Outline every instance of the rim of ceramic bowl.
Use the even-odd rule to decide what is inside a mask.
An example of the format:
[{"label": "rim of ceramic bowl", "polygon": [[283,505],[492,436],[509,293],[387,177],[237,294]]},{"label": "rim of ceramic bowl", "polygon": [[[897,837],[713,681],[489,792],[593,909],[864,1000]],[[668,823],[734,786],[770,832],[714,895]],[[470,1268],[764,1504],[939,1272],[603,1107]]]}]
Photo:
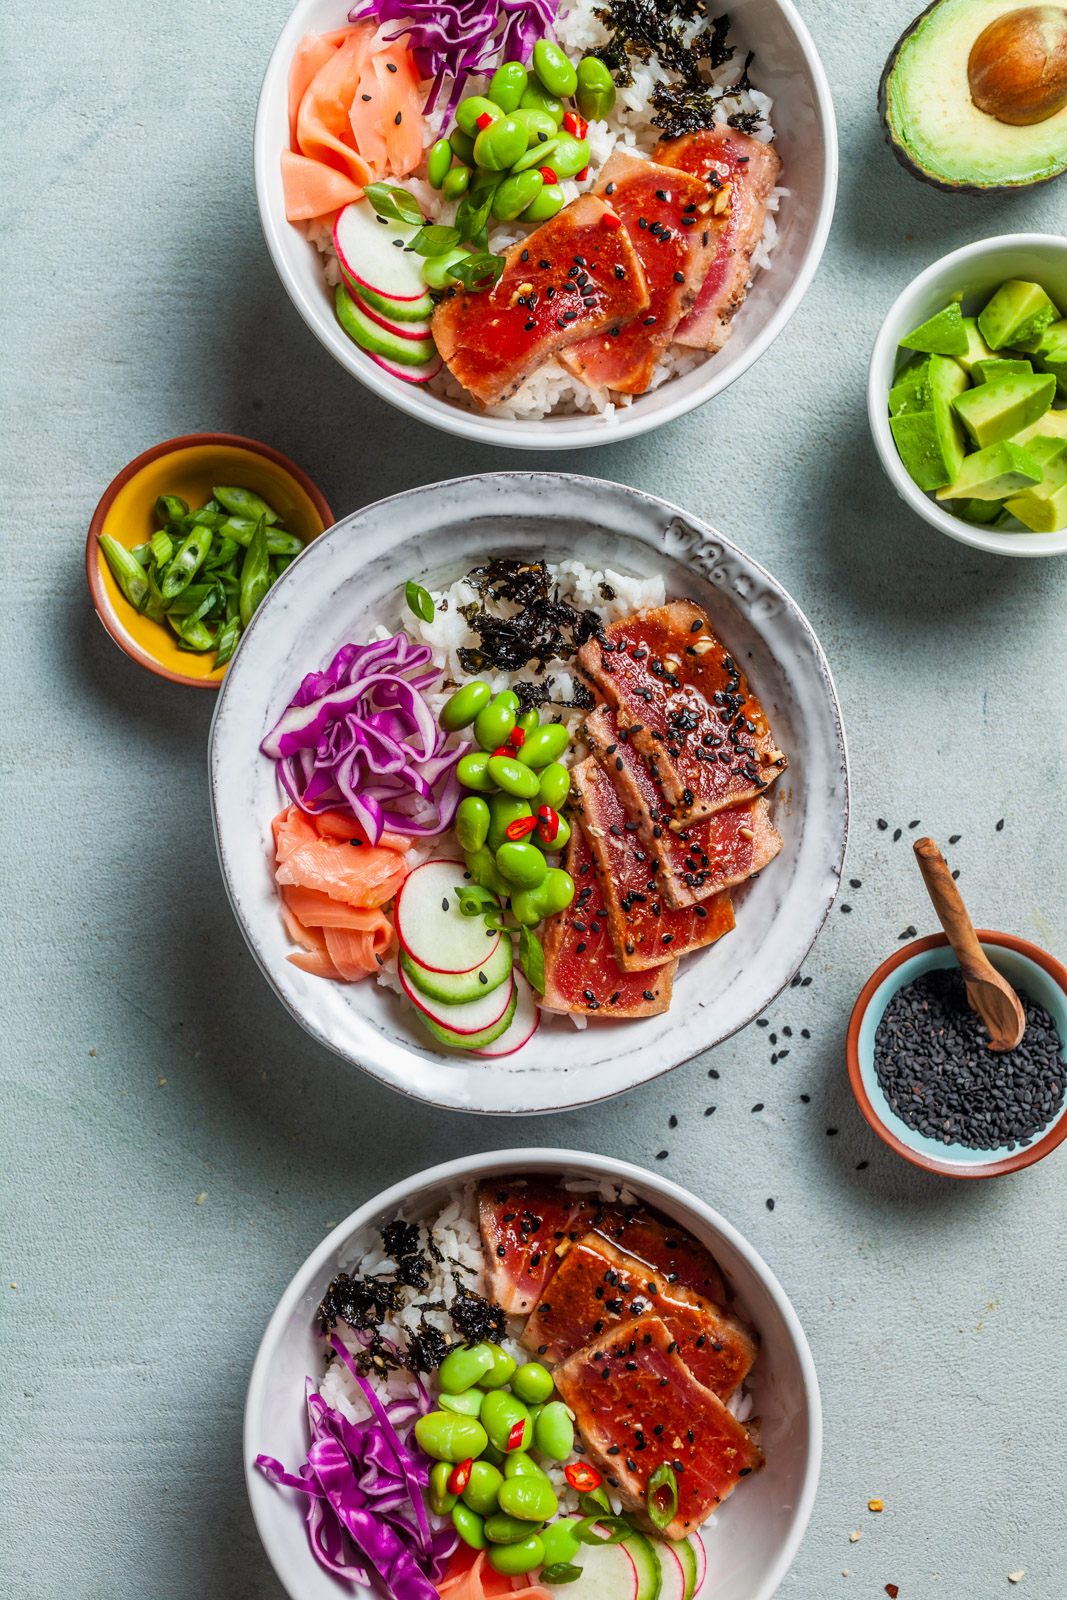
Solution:
[{"label": "rim of ceramic bowl", "polygon": [[279,77],[286,77],[305,5],[297,4],[285,23],[266,68],[258,100],[253,140],[254,185],[264,238],[279,279],[307,326],[327,351],[370,391],[413,418],[457,437],[505,448],[558,450],[597,447],[646,434],[677,419],[718,395],[753,366],[787,325],[811,283],[823,255],[835,209],[839,162],[835,112],[826,73],[809,30],[791,0],[772,0],[792,32],[811,82],[815,113],[823,140],[824,162],[816,213],[807,249],[784,296],[744,354],[737,368],[718,376],[711,361],[707,383],[647,411],[630,407],[622,419],[609,428],[599,419],[564,418],[577,426],[566,431],[544,426],[545,419],[486,418],[421,391],[421,386],[392,378],[339,332],[332,314],[327,317],[290,273],[283,245],[283,230],[292,226],[269,200],[267,173],[276,170],[279,153],[276,136],[269,127],[268,101]]},{"label": "rim of ceramic bowl", "polygon": [[242,1436],[246,1490],[260,1539],[277,1576],[293,1600],[302,1600],[303,1586],[298,1563],[289,1559],[287,1544],[276,1534],[277,1521],[264,1510],[271,1502],[259,1493],[266,1483],[254,1465],[260,1442],[252,1437],[263,1407],[266,1384],[282,1336],[307,1289],[349,1239],[379,1213],[398,1207],[432,1186],[495,1173],[584,1167],[596,1175],[623,1181],[658,1204],[664,1200],[696,1215],[703,1226],[726,1242],[746,1264],[776,1306],[794,1350],[802,1378],[808,1419],[809,1441],[802,1482],[789,1532],[760,1596],[770,1600],[793,1564],[812,1514],[820,1476],[823,1438],[821,1394],[811,1349],[798,1316],[786,1292],[759,1252],[734,1225],[692,1191],[635,1164],[604,1155],[550,1147],[514,1147],[459,1157],[420,1171],[368,1199],[330,1232],[297,1269],[267,1323],[252,1366],[245,1403]]},{"label": "rim of ceramic bowl", "polygon": [[949,514],[919,488],[903,465],[890,430],[887,399],[903,314],[944,272],[960,269],[992,252],[1045,250],[1064,257],[1067,271],[1067,238],[1050,234],[1018,233],[990,237],[964,246],[935,260],[900,292],[887,312],[874,342],[868,370],[867,401],[869,424],[881,465],[900,498],[931,526],[958,542],[987,553],[1019,558],[1046,558],[1067,553],[1067,529],[1046,534],[1029,532],[1009,533],[981,529]]},{"label": "rim of ceramic bowl", "polygon": [[246,437],[224,433],[207,432],[180,436],[162,442],[141,453],[119,472],[101,496],[90,523],[86,543],[86,570],[89,587],[97,615],[114,642],[134,661],[164,679],[189,687],[217,690],[223,680],[197,677],[174,672],[142,648],[130,634],[116,611],[104,582],[102,568],[103,559],[98,540],[111,507],[119,493],[130,480],[155,460],[183,449],[205,446],[240,448],[260,455],[290,475],[311,501],[326,531],[336,520],[322,493],[306,473],[289,458],[272,447]]},{"label": "rim of ceramic bowl", "polygon": [[[906,960],[936,948],[947,948],[950,942],[942,931],[914,940],[896,951],[879,966],[861,990],[851,1014],[846,1037],[847,1068],[851,1087],[864,1118],[883,1142],[910,1163],[930,1172],[961,1179],[981,1179],[1012,1173],[1036,1163],[1067,1139],[1067,1115],[1062,1115],[1043,1136],[1025,1149],[982,1163],[965,1166],[936,1159],[914,1148],[894,1133],[875,1108],[864,1085],[859,1050],[859,1035],[868,1007],[879,988]],[[1042,968],[1067,997],[1067,968],[1042,948],[1019,937],[993,930],[976,929],[979,941],[1023,956]]]}]

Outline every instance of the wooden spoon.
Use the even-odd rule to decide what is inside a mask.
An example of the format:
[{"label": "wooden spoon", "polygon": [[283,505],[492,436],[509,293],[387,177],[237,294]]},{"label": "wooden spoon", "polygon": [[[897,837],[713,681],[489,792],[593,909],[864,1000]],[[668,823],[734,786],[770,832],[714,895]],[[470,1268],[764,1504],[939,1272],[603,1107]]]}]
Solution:
[{"label": "wooden spoon", "polygon": [[933,839],[925,837],[916,840],[913,847],[930,899],[959,963],[970,1007],[981,1016],[990,1036],[988,1048],[998,1051],[1010,1050],[1021,1042],[1026,1024],[1023,1008],[1013,988],[992,965],[983,951],[957,886],[942,855]]}]

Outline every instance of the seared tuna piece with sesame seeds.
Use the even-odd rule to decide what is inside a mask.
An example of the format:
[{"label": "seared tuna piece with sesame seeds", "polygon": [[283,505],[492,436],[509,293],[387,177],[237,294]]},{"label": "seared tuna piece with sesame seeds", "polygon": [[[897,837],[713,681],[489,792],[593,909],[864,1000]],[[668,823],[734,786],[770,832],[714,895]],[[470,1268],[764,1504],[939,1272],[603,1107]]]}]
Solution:
[{"label": "seared tuna piece with sesame seeds", "polygon": [[[664,1321],[651,1313],[617,1325],[607,1340],[593,1340],[553,1370],[558,1392],[575,1414],[587,1457],[606,1477],[638,1524],[671,1540],[682,1539],[702,1525],[742,1478],[763,1465],[763,1454],[744,1426],[731,1415],[722,1401],[693,1375]],[[649,1481],[662,1464],[673,1468],[678,1490],[677,1512],[663,1530],[648,1515]]]},{"label": "seared tuna piece with sesame seeds", "polygon": [[761,871],[782,848],[783,841],[771,821],[766,797],[722,810],[709,818],[681,826],[673,822],[662,787],[652,777],[647,763],[626,737],[621,736],[612,710],[600,705],[586,720],[585,730],[587,742],[613,782],[647,856],[650,871],[655,867],[655,884],[665,903],[671,907],[693,906]]},{"label": "seared tuna piece with sesame seeds", "polygon": [[696,821],[759,796],[786,765],[786,756],[776,748],[764,711],[726,647],[711,631],[700,609],[690,601],[674,601],[662,607],[645,609],[609,626],[602,635],[584,644],[578,654],[579,667],[614,708],[617,725],[645,757],[654,780],[660,784],[678,822]]},{"label": "seared tuna piece with sesame seeds", "polygon": [[617,1324],[650,1311],[662,1318],[693,1376],[725,1401],[746,1376],[758,1354],[758,1344],[743,1323],[706,1298],[675,1283],[593,1231],[568,1248],[548,1288],[550,1300],[540,1300],[522,1335],[522,1344],[553,1362],[560,1362],[594,1338],[610,1339]]}]

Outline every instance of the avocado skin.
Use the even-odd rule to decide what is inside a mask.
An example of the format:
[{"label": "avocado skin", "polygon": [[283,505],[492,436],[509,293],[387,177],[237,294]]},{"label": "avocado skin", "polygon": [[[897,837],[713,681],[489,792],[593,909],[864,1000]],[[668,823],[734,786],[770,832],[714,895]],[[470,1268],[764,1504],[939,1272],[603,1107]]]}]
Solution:
[{"label": "avocado skin", "polygon": [[894,136],[888,114],[888,84],[900,51],[911,36],[930,14],[940,8],[942,0],[931,0],[930,4],[913,18],[892,47],[879,81],[878,96],[878,112],[886,142],[900,165],[913,177],[943,192],[970,195],[1015,192],[1022,188],[1028,189],[1053,181],[1064,175],[1061,171],[1032,179],[1024,184],[1012,183],[1006,184],[952,183],[935,176],[928,172],[912,158]]}]

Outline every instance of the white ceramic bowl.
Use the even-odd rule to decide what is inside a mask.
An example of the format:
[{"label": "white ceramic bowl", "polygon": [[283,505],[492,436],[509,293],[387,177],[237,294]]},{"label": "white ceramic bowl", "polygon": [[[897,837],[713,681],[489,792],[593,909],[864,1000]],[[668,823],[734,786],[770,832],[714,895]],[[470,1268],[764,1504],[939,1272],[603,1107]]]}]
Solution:
[{"label": "white ceramic bowl", "polygon": [[471,1179],[536,1171],[615,1180],[687,1228],[714,1253],[744,1315],[759,1332],[762,1348],[751,1380],[767,1465],[731,1496],[704,1531],[709,1568],[702,1594],[715,1600],[770,1600],[793,1562],[814,1505],[821,1461],[822,1421],[817,1377],[807,1340],[786,1294],[758,1253],[729,1223],[696,1196],[640,1168],[610,1158],[556,1149],[529,1149],[468,1156],[415,1175],[362,1205],[322,1242],[295,1275],[268,1324],[253,1367],[245,1408],[243,1448],[247,1487],[258,1531],[273,1567],[292,1600],[337,1600],[341,1592],[367,1596],[366,1588],[347,1589],[319,1567],[309,1551],[299,1497],[270,1486],[253,1464],[258,1453],[270,1454],[294,1471],[307,1452],[303,1380],[321,1372],[321,1346],[313,1327],[314,1312],[328,1283],[354,1252],[373,1240],[374,1228],[398,1215],[424,1216],[442,1204],[451,1190]]},{"label": "white ceramic bowl", "polygon": [[888,395],[900,360],[899,340],[961,292],[964,315],[974,315],[1002,282],[1013,277],[1040,283],[1059,306],[1067,313],[1067,238],[1038,234],[1019,234],[979,241],[950,253],[927,268],[898,297],[885,318],[874,345],[868,375],[868,414],[875,444],[882,466],[900,497],[928,523],[959,542],[997,554],[1020,557],[1052,556],[1067,553],[1067,529],[1051,533],[1014,532],[976,526],[954,516],[918,487],[902,463],[889,426]]},{"label": "white ceramic bowl", "polygon": [[[727,1037],[756,1016],[795,973],[809,949],[836,894],[846,841],[848,800],[844,735],[829,669],[814,635],[798,607],[767,572],[699,520],[622,485],[568,475],[500,473],[426,486],[387,499],[345,518],[308,547],[261,604],[225,677],[210,737],[210,776],[216,837],[224,880],[242,930],[265,975],[294,1017],[318,1040],[396,1089],[432,1103],[466,1111],[535,1112],[564,1108],[616,1094],[652,1078]],[[557,1018],[513,1056],[488,1061],[435,1047],[406,1004],[374,983],[341,984],[312,977],[292,965],[271,871],[270,820],[282,804],[273,764],[258,751],[261,738],[282,714],[302,676],[326,663],[344,641],[366,639],[373,624],[403,625],[405,580],[446,586],[493,553],[562,559],[569,556],[643,576],[664,573],[668,596],[692,595],[748,673],[791,767],[775,787],[775,819],[786,847],[768,869],[735,894],[737,928],[719,942],[681,962],[669,1012],[637,1021],[597,1022],[582,1031]]]},{"label": "white ceramic bowl", "polygon": [[288,141],[287,78],[294,47],[304,32],[335,29],[346,21],[346,0],[298,0],[269,61],[259,100],[254,135],[255,184],[264,237],[283,285],[313,333],[338,361],[373,392],[419,420],[468,439],[514,448],[555,450],[605,444],[642,434],[682,415],[721,392],[762,354],[789,321],[814,275],[830,229],[837,185],[837,142],[832,102],[825,74],[809,34],[791,0],[739,0],[729,10],[739,40],[755,51],[758,88],[774,97],[773,118],[790,196],[783,198],[777,222],[782,234],[773,255],[774,269],[759,273],[724,352],[691,372],[638,399],[610,424],[596,417],[575,416],[526,421],[486,417],[455,406],[417,386],[392,377],[367,357],[339,328],[316,250],[285,217],[279,158]]}]

